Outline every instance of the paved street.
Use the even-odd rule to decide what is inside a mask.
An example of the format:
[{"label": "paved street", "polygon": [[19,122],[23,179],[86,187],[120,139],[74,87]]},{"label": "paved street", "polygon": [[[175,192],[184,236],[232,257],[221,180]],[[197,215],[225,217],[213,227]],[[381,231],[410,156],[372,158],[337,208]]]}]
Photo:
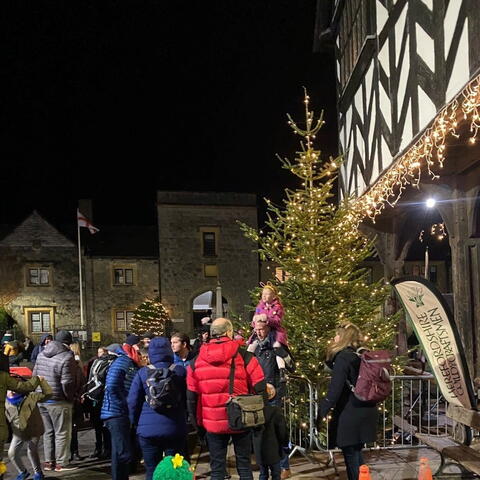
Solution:
[{"label": "paved street", "polygon": [[[430,449],[420,449],[388,450],[378,450],[366,453],[365,457],[371,468],[373,480],[412,480],[417,478],[417,471],[420,457],[425,456],[429,458],[433,470],[439,465],[439,456]],[[333,466],[326,467],[327,456],[320,454],[315,456],[314,460],[320,463],[311,463],[300,455],[296,455],[292,460],[292,478],[296,479],[311,480],[321,478],[327,480],[337,479]],[[48,472],[48,478],[63,478],[79,480],[101,480],[111,478],[109,472],[109,463],[94,461],[88,459],[79,463],[79,470],[63,473]],[[93,451],[94,447],[93,430],[80,432],[79,439],[81,455],[86,455]],[[208,452],[200,454],[197,470],[197,479],[209,479]],[[232,480],[238,480],[234,466],[233,451],[229,449],[229,471],[232,475]],[[341,480],[346,479],[341,455],[337,453],[336,458]],[[10,464],[9,470],[5,477],[6,480],[12,480],[17,476]],[[144,480],[144,473],[139,473],[130,477],[131,480]],[[195,460],[198,454],[198,449],[193,456]],[[25,458],[25,465],[29,465],[27,458]],[[257,471],[253,478],[258,479]],[[43,447],[40,452],[43,458]]]}]

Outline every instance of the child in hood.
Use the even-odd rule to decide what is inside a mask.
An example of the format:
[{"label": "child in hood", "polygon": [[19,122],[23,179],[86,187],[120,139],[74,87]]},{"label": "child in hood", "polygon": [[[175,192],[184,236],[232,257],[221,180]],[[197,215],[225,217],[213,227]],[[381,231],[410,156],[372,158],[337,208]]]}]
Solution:
[{"label": "child in hood", "polygon": [[[273,336],[273,349],[283,346],[288,347],[287,333],[282,324],[284,314],[284,310],[279,298],[277,290],[273,284],[269,282],[262,284],[263,288],[261,298],[257,305],[251,325],[253,329],[257,320],[265,322],[270,328]],[[251,335],[248,341],[249,346],[247,350],[253,353],[259,344],[259,341],[254,331]],[[286,362],[280,355],[276,356],[277,365],[281,372],[285,372]]]},{"label": "child in hood", "polygon": [[43,480],[44,476],[42,470],[38,450],[38,445],[40,438],[44,432],[43,422],[38,408],[37,403],[49,399],[52,393],[52,389],[46,380],[41,377],[40,381],[41,392],[18,393],[8,390],[5,405],[5,412],[7,420],[10,422],[13,434],[8,453],[9,458],[12,463],[19,473],[15,480],[23,480],[29,478],[29,473],[25,467],[22,460],[22,451],[24,446],[27,446],[28,452],[28,456],[32,464],[32,468],[34,472],[33,480]]}]

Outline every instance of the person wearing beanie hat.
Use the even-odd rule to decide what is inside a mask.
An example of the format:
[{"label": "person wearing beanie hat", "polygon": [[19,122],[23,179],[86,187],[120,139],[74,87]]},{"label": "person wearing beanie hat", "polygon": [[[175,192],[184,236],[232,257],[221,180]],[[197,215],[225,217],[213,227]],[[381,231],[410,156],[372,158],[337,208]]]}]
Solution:
[{"label": "person wearing beanie hat", "polygon": [[68,331],[64,330],[59,330],[55,336],[55,340],[62,343],[66,345],[70,345],[74,343],[73,340],[72,334]]},{"label": "person wearing beanie hat", "polygon": [[[206,323],[201,325],[199,329],[197,334],[197,338],[195,340],[193,345],[192,350],[194,356],[198,354],[200,348],[203,343],[207,343],[210,339],[210,325],[212,324]],[[204,318],[208,318],[210,317],[206,317]]]},{"label": "person wearing beanie hat", "polygon": [[187,461],[185,461],[183,457],[177,453],[175,456],[166,456],[157,466],[153,475],[153,480],[190,480],[194,479],[194,474],[191,467]]},{"label": "person wearing beanie hat", "polygon": [[141,367],[141,357],[139,353],[139,349],[138,345],[140,341],[140,337],[138,335],[130,334],[126,339],[126,340],[122,347],[124,351],[135,363],[137,367]]},{"label": "person wearing beanie hat", "polygon": [[130,334],[126,339],[125,343],[131,346],[133,346],[137,345],[140,341],[140,336],[134,334]]},{"label": "person wearing beanie hat", "polygon": [[80,368],[75,360],[74,354],[68,345],[72,343],[72,334],[65,330],[60,330],[56,335],[54,340],[48,343],[43,350],[39,353],[32,374],[43,376],[52,388],[52,394],[51,399],[40,404],[39,408],[45,428],[44,441],[44,455],[45,459],[44,470],[50,471],[54,470],[59,472],[72,470],[78,468],[70,464],[70,445],[72,433],[72,421],[74,400],[78,397],[83,385],[79,384],[80,375],[77,373]]},{"label": "person wearing beanie hat", "polygon": [[155,336],[156,335],[151,332],[144,332],[140,337],[144,348],[148,348],[150,342]]}]

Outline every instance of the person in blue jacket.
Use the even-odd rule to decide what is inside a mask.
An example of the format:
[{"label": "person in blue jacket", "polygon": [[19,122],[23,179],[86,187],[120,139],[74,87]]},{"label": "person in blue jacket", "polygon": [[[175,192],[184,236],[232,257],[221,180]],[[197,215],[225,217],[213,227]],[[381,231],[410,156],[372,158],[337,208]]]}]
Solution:
[{"label": "person in blue jacket", "polygon": [[106,378],[105,385],[105,391],[101,411],[101,417],[110,433],[111,439],[111,472],[113,480],[128,480],[129,476],[129,469],[133,451],[130,439],[130,425],[127,398],[133,379],[137,371],[136,365],[131,358],[130,359],[119,344],[112,344],[107,347],[108,352],[117,356],[109,368]]},{"label": "person in blue jacket", "polygon": [[[160,414],[153,410],[145,401],[148,391],[146,380],[152,370],[151,366],[143,367],[137,373],[133,381],[128,397],[128,403],[131,423],[135,426],[145,462],[146,474],[146,480],[151,480],[157,464],[161,461],[163,456],[179,454],[184,455],[187,431],[186,420],[186,369],[180,365],[176,365],[174,369],[178,388],[183,389],[185,399],[175,408],[169,410],[168,414]],[[169,340],[164,337],[155,337],[150,342],[148,352],[150,363],[156,368],[169,368],[173,363],[173,352]]]},{"label": "person in blue jacket", "polygon": [[41,337],[40,343],[39,343],[34,347],[32,352],[30,358],[31,363],[35,364],[39,353],[43,351],[45,347],[49,342],[53,341],[53,336],[50,334],[46,334]]}]

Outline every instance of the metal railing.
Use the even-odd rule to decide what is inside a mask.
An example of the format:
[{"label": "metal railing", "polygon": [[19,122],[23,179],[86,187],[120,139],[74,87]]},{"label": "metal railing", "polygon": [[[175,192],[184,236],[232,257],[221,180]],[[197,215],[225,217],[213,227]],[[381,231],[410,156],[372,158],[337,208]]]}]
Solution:
[{"label": "metal railing", "polygon": [[[378,405],[379,413],[379,424],[377,441],[368,447],[379,449],[415,448],[423,446],[420,441],[416,438],[415,433],[426,433],[430,435],[445,436],[449,435],[454,438],[457,433],[462,431],[455,423],[446,416],[447,403],[441,394],[432,374],[424,374],[419,376],[392,376],[392,394],[386,401]],[[332,450],[328,448],[328,421],[323,423],[318,431],[316,424],[319,403],[323,395],[319,395],[317,388],[308,379],[295,375],[291,375],[288,380],[286,395],[284,401],[284,412],[290,432],[290,441],[293,448],[291,456],[298,453],[315,462],[310,454],[313,450],[327,452],[333,461]]]}]

